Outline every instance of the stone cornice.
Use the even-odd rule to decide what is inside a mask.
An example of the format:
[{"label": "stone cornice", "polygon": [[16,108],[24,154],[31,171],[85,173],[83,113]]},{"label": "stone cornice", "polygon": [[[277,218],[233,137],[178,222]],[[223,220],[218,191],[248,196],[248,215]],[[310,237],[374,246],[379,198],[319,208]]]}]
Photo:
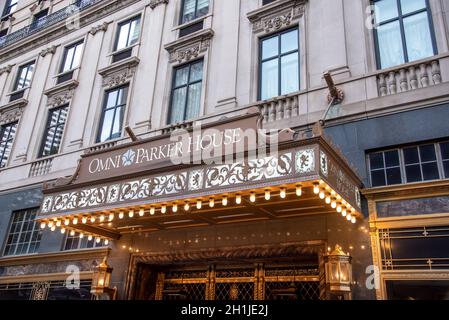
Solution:
[{"label": "stone cornice", "polygon": [[0,76],[4,73],[10,73],[12,69],[13,65],[7,65],[5,66],[0,68]]},{"label": "stone cornice", "polygon": [[109,66],[99,70],[98,72],[103,78],[103,87],[112,88],[126,83],[130,81],[133,77],[135,73],[137,65],[141,62],[137,57],[131,57],[116,63],[114,63]]},{"label": "stone cornice", "polygon": [[68,81],[53,87],[44,91],[43,93],[47,96],[52,96],[57,94],[68,90],[72,90],[76,88],[79,84],[79,82],[75,80],[71,79],[73,80]]},{"label": "stone cornice", "polygon": [[170,53],[170,62],[186,62],[199,56],[200,53],[207,51],[210,46],[210,41],[214,35],[214,31],[210,28],[208,28],[191,34],[190,36],[183,37],[177,40],[167,44],[163,47]]},{"label": "stone cornice", "polygon": [[169,0],[151,0],[149,5],[151,9],[154,9],[161,4],[168,4]]},{"label": "stone cornice", "polygon": [[29,101],[23,98],[22,98],[17,100],[16,100],[0,107],[0,113],[4,112],[11,109],[18,107],[23,107],[27,105]]}]

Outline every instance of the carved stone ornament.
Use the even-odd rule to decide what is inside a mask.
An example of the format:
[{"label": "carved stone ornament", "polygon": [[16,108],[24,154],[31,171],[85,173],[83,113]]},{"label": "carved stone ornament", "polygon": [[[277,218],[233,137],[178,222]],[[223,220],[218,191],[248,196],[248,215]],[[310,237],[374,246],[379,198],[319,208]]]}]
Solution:
[{"label": "carved stone ornament", "polygon": [[101,31],[105,32],[107,30],[109,23],[107,22],[105,22],[97,26],[91,28],[89,32],[89,34],[94,35],[99,32]]},{"label": "carved stone ornament", "polygon": [[4,73],[10,73],[12,69],[13,65],[6,65],[8,66],[1,67],[0,70],[0,76]]},{"label": "carved stone ornament", "polygon": [[4,111],[0,111],[0,125],[2,125],[17,121],[19,120],[23,113],[23,107],[16,107]]},{"label": "carved stone ornament", "polygon": [[47,106],[51,107],[55,107],[63,105],[69,103],[73,97],[74,93],[74,92],[73,88],[69,90],[63,91],[53,95],[48,98]]},{"label": "carved stone ornament", "polygon": [[289,26],[297,22],[298,19],[304,15],[305,9],[305,0],[285,0],[283,1],[279,1],[270,5],[265,6],[260,9],[250,12],[247,16],[250,21],[253,25],[253,32],[258,33],[262,32],[266,33],[270,33]]},{"label": "carved stone ornament", "polygon": [[188,37],[176,41],[169,44],[164,47],[169,52],[170,58],[170,62],[173,63],[175,62],[180,63],[187,62],[198,57],[203,53],[207,52],[210,47],[211,43],[211,39],[215,33],[211,29],[207,29],[202,32],[190,38]]},{"label": "carved stone ornament", "polygon": [[56,51],[56,46],[54,45],[41,51],[40,54],[41,57],[45,57],[48,54],[54,54]]},{"label": "carved stone ornament", "polygon": [[140,61],[137,57],[133,57],[124,61],[116,64],[112,64],[112,65],[103,69],[99,70],[99,74],[102,75],[103,79],[102,86],[108,88],[112,88],[130,82],[136,72],[136,68]]},{"label": "carved stone ornament", "polygon": [[151,0],[149,5],[151,9],[155,9],[158,5],[163,4],[168,4],[169,0]]}]

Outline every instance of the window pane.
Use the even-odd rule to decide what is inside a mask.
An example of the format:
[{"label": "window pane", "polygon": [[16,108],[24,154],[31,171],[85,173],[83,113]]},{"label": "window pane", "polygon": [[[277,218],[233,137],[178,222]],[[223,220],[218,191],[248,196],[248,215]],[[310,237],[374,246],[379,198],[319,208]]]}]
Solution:
[{"label": "window pane", "polygon": [[75,51],[75,55],[73,61],[73,63],[71,67],[73,69],[79,67],[81,60],[81,56],[83,48],[83,44],[82,43],[78,45],[77,44]]},{"label": "window pane", "polygon": [[278,82],[278,59],[273,59],[262,64],[262,68],[261,91],[261,99],[264,100],[277,96],[278,96],[279,85]]},{"label": "window pane", "polygon": [[376,153],[370,155],[370,166],[371,170],[384,168],[384,162],[383,153]]},{"label": "window pane", "polygon": [[298,57],[298,53],[293,53],[286,56],[281,57],[281,93],[282,95],[291,93],[299,90],[299,70]]},{"label": "window pane", "polygon": [[442,157],[444,159],[449,159],[449,142],[445,142],[447,143],[442,143],[440,144]]},{"label": "window pane", "polygon": [[201,92],[202,86],[201,82],[196,84],[192,85],[189,86],[189,95],[187,103],[187,108],[185,120],[188,120],[196,117],[199,115],[201,98]]},{"label": "window pane", "polygon": [[403,150],[404,156],[404,160],[405,164],[414,164],[419,163],[418,147],[413,147],[411,148],[406,148]]},{"label": "window pane", "polygon": [[426,8],[426,0],[401,0],[401,6],[402,12],[404,15],[410,13]]},{"label": "window pane", "polygon": [[179,87],[180,86],[185,85],[188,83],[189,71],[189,66],[186,66],[186,67],[179,69],[177,69],[176,74],[175,83],[175,87]]},{"label": "window pane", "polygon": [[384,186],[386,185],[385,175],[384,170],[375,170],[377,171],[372,171],[371,174],[372,185],[373,187]]},{"label": "window pane", "polygon": [[111,140],[112,139],[120,137],[121,133],[121,126],[123,122],[123,109],[122,107],[114,109],[116,110],[114,120],[111,136]]},{"label": "window pane", "polygon": [[400,30],[399,22],[395,21],[381,26],[377,29],[379,50],[381,64],[381,68],[387,68],[398,65],[403,64],[405,61],[402,43],[401,31]]},{"label": "window pane", "polygon": [[193,82],[198,81],[202,79],[203,71],[203,63],[201,60],[201,62],[194,64],[191,66],[190,77],[190,82]]},{"label": "window pane", "polygon": [[386,167],[392,167],[399,166],[399,155],[397,150],[393,150],[395,151],[391,151],[385,152],[385,161]]},{"label": "window pane", "polygon": [[183,87],[175,90],[173,94],[173,98],[171,110],[171,114],[170,123],[182,122],[184,119],[184,111],[186,99],[187,87]]},{"label": "window pane", "polygon": [[402,183],[401,176],[401,171],[399,167],[395,168],[389,169],[386,170],[387,177],[387,181],[388,185],[400,184]]},{"label": "window pane", "polygon": [[293,31],[286,33],[281,36],[281,53],[284,53],[289,52],[294,50],[298,50],[298,30],[293,30]]},{"label": "window pane", "polygon": [[419,148],[420,152],[421,162],[436,161],[436,154],[435,147],[432,143],[431,145],[420,146]]},{"label": "window pane", "polygon": [[278,55],[279,53],[279,37],[276,36],[262,41],[262,60],[264,60]]},{"label": "window pane", "polygon": [[443,161],[443,166],[445,174],[445,178],[449,178],[449,161]]},{"label": "window pane", "polygon": [[185,0],[184,3],[183,13],[182,22],[183,23],[187,22],[191,20],[195,19],[195,12],[196,0]]},{"label": "window pane", "polygon": [[66,49],[66,53],[64,65],[62,71],[63,72],[67,71],[72,69],[72,62],[74,55],[75,51],[75,47],[71,47],[73,48],[68,48]]},{"label": "window pane", "polygon": [[120,26],[119,30],[119,34],[117,44],[116,50],[119,50],[127,47],[128,45],[128,39],[130,28],[130,23],[126,23],[126,24]]},{"label": "window pane", "polygon": [[204,15],[208,13],[209,9],[209,0],[198,0],[197,9],[197,17],[203,16]]},{"label": "window pane", "polygon": [[134,45],[138,41],[140,33],[140,18],[139,18],[131,22],[130,39],[128,45],[129,46]]},{"label": "window pane", "polygon": [[433,56],[434,53],[427,12],[422,12],[422,13],[408,17],[404,19],[404,27],[409,61],[419,60],[428,57]]},{"label": "window pane", "polygon": [[397,0],[380,0],[382,1],[377,1],[375,2],[375,6],[376,22],[379,23],[398,17],[398,13]]},{"label": "window pane", "polygon": [[412,182],[418,182],[423,180],[422,177],[421,172],[420,165],[412,165],[410,166],[406,166],[406,168],[407,182],[411,183]]},{"label": "window pane", "polygon": [[110,110],[106,111],[104,116],[101,133],[101,143],[110,139],[111,131],[113,123],[114,112],[114,108]]},{"label": "window pane", "polygon": [[422,165],[423,177],[425,181],[439,179],[439,175],[437,162],[432,162],[434,163],[426,163]]}]

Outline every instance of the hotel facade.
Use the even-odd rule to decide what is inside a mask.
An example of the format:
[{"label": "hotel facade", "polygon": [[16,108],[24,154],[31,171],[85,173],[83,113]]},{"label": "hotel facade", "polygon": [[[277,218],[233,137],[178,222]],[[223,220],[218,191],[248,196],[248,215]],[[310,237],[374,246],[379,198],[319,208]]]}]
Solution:
[{"label": "hotel facade", "polygon": [[[449,299],[449,7],[448,0],[76,0],[0,0],[0,299],[51,300],[69,299],[210,300],[427,299]],[[222,158],[222,150],[228,150],[232,160]]]}]

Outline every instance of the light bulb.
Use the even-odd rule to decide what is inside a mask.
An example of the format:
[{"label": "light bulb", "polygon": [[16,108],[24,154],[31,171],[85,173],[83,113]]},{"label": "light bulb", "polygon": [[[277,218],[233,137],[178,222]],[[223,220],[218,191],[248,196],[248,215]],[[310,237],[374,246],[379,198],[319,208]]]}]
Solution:
[{"label": "light bulb", "polygon": [[45,221],[44,223],[43,221],[40,225],[41,230],[42,229],[45,229],[46,225]]},{"label": "light bulb", "polygon": [[102,222],[104,222],[105,218],[105,216],[104,215],[100,215],[99,221]]},{"label": "light bulb", "polygon": [[270,190],[266,190],[265,193],[265,200],[267,200],[267,201],[271,199],[271,194]]},{"label": "light bulb", "polygon": [[236,204],[240,205],[242,201],[242,199],[241,195],[237,194],[239,195],[236,195]]},{"label": "light bulb", "polygon": [[202,207],[202,201],[201,200],[197,200],[196,205],[196,207],[199,211]]},{"label": "light bulb", "polygon": [[87,223],[87,219],[88,220],[86,216],[83,216],[82,219],[82,223],[85,224]]},{"label": "light bulb", "polygon": [[61,226],[61,222],[59,219],[56,223],[56,227],[60,227]]},{"label": "light bulb", "polygon": [[52,228],[54,224],[53,221],[49,221],[51,222],[48,222],[48,227],[51,229]]},{"label": "light bulb", "polygon": [[145,213],[144,209],[140,209],[139,212],[139,216],[142,217],[143,217]]},{"label": "light bulb", "polygon": [[173,204],[172,209],[172,210],[175,214],[178,210],[178,205],[177,204]]},{"label": "light bulb", "polygon": [[351,218],[351,222],[354,224],[355,224],[357,220],[356,219],[354,216]]},{"label": "light bulb", "polygon": [[90,235],[88,237],[88,241],[92,241],[93,237],[94,236]]},{"label": "light bulb", "polygon": [[347,216],[347,211],[348,210],[344,209],[342,211],[342,216],[345,217]]},{"label": "light bulb", "polygon": [[256,196],[255,192],[251,192],[250,195],[250,201],[253,203],[257,202],[256,201]]},{"label": "light bulb", "polygon": [[70,231],[70,236],[75,236],[75,231],[73,230]]},{"label": "light bulb", "polygon": [[281,188],[280,191],[280,197],[283,199],[287,198],[286,197],[286,190],[285,188]]},{"label": "light bulb", "polygon": [[104,240],[104,245],[108,245],[109,244],[109,240],[107,239]]},{"label": "light bulb", "polygon": [[61,234],[64,234],[66,230],[65,228],[61,228],[60,232],[61,230]]},{"label": "light bulb", "polygon": [[80,239],[83,239],[84,238],[84,234],[82,233],[80,233],[79,236]]},{"label": "light bulb", "polygon": [[64,225],[68,226],[70,223],[70,221],[67,217],[64,222]]},{"label": "light bulb", "polygon": [[164,214],[165,214],[167,209],[166,205],[162,205],[161,208],[161,213]]},{"label": "light bulb", "polygon": [[50,231],[55,231],[56,227],[54,224],[50,229],[52,230]]},{"label": "light bulb", "polygon": [[331,203],[331,207],[334,209],[336,209],[337,205],[336,199],[334,198],[333,198]]},{"label": "light bulb", "polygon": [[96,243],[100,243],[101,242],[101,238],[97,237],[96,239]]},{"label": "light bulb", "polygon": [[214,198],[210,198],[209,201],[209,207],[212,208],[216,205],[215,204]]},{"label": "light bulb", "polygon": [[314,183],[313,186],[314,186],[313,189],[313,193],[315,194],[319,194],[320,192],[319,184],[318,183]]},{"label": "light bulb", "polygon": [[346,217],[347,220],[350,221],[352,220],[352,215],[350,214],[349,213]]},{"label": "light bulb", "polygon": [[331,197],[329,196],[328,195],[325,199],[325,203],[327,204],[331,204]]},{"label": "light bulb", "polygon": [[125,213],[121,212],[119,214],[119,219],[123,219],[124,218],[124,214]]},{"label": "light bulb", "polygon": [[155,207],[151,207],[150,210],[150,215],[154,215],[155,213]]},{"label": "light bulb", "polygon": [[130,210],[128,214],[129,216],[129,218],[133,218],[134,216],[134,210]]},{"label": "light bulb", "polygon": [[342,207],[340,202],[337,206],[337,212],[340,213],[342,212]]},{"label": "light bulb", "polygon": [[325,197],[325,193],[326,192],[322,191],[319,193],[319,197],[321,200],[325,199],[326,195]]},{"label": "light bulb", "polygon": [[91,216],[90,218],[90,222],[93,223],[95,223],[96,219],[96,217],[95,216]]},{"label": "light bulb", "polygon": [[228,204],[228,198],[227,197],[223,197],[222,201],[222,205],[225,206],[229,205]]},{"label": "light bulb", "polygon": [[114,213],[110,213],[109,215],[109,219],[107,220],[112,221],[113,221],[114,217]]},{"label": "light bulb", "polygon": [[78,224],[78,218],[76,217],[74,217],[72,221],[73,224],[76,225]]},{"label": "light bulb", "polygon": [[297,185],[296,188],[296,194],[298,197],[302,196],[302,185]]},{"label": "light bulb", "polygon": [[351,208],[351,213],[355,213],[355,209],[353,208]]},{"label": "light bulb", "polygon": [[189,203],[185,203],[184,208],[185,211],[189,211],[190,207],[190,204]]}]

